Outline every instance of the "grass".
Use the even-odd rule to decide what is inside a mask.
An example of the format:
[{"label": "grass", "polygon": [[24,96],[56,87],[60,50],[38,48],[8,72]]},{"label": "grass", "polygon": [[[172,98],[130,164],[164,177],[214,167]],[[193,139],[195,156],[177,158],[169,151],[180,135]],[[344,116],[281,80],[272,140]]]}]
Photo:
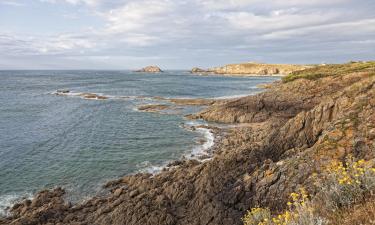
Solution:
[{"label": "grass", "polygon": [[368,72],[375,75],[375,61],[370,61],[368,62],[353,62],[345,64],[332,64],[320,66],[315,67],[299,71],[296,71],[288,75],[283,78],[283,82],[285,83],[300,79],[316,80],[324,77],[333,76],[338,76],[358,72]]}]

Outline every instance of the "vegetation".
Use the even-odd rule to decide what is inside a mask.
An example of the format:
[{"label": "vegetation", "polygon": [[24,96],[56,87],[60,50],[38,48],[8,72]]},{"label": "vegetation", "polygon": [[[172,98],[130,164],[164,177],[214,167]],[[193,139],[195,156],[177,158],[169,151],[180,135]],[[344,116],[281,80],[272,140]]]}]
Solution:
[{"label": "vegetation", "polygon": [[297,79],[302,79],[315,80],[323,77],[334,76],[338,76],[358,72],[367,72],[374,75],[375,73],[375,61],[371,61],[369,62],[353,62],[345,64],[333,64],[318,66],[300,71],[296,71],[288,75],[283,78],[283,82],[285,83],[293,81]]},{"label": "vegetation", "polygon": [[244,225],[302,225],[349,224],[371,224],[375,223],[375,201],[373,201],[375,188],[375,169],[369,161],[361,160],[355,161],[350,155],[345,162],[333,161],[324,171],[320,176],[316,175],[316,185],[318,192],[312,199],[308,194],[304,188],[300,188],[298,193],[291,193],[291,200],[288,204],[288,209],[281,214],[272,216],[272,212],[268,209],[260,208],[254,208],[248,211],[243,219]]}]

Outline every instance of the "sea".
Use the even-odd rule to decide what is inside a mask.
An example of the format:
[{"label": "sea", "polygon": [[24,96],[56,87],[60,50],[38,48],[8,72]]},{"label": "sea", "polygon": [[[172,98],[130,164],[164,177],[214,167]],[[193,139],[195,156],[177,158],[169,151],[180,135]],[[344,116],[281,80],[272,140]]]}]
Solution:
[{"label": "sea", "polygon": [[[193,75],[186,71],[169,71],[157,74],[139,73],[128,71],[66,71],[54,71],[50,70],[36,71],[24,71],[0,71],[0,215],[4,215],[10,205],[23,198],[29,198],[38,191],[46,188],[63,187],[67,192],[67,199],[74,202],[84,200],[103,191],[103,185],[107,182],[125,175],[141,172],[156,173],[169,162],[184,157],[195,157],[212,146],[214,137],[208,129],[186,129],[190,126],[207,123],[203,121],[190,121],[183,116],[203,109],[201,107],[186,107],[180,106],[168,113],[156,113],[137,111],[138,106],[148,104],[169,104],[164,99],[173,98],[229,98],[255,94],[263,91],[256,85],[273,82],[279,77],[252,77],[204,76]],[[106,100],[88,99],[82,97],[81,93],[90,93],[106,97]],[[68,91],[65,95],[56,95],[57,91]]]}]

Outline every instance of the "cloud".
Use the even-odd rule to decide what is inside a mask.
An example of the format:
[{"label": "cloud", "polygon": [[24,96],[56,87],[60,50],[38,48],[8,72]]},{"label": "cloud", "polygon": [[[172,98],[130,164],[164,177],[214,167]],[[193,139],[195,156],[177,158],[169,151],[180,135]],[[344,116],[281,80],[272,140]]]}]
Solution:
[{"label": "cloud", "polygon": [[88,39],[71,36],[67,35],[63,35],[44,37],[36,37],[30,36],[28,37],[16,36],[9,34],[2,34],[0,37],[0,50],[2,50],[2,55],[10,55],[14,56],[21,55],[50,55],[69,54],[81,53],[86,50],[94,48],[97,45]]},{"label": "cloud", "polygon": [[40,0],[38,1],[49,3],[66,3],[74,5],[78,5],[83,4],[90,6],[95,6],[100,5],[98,4],[102,2],[102,0]]},{"label": "cloud", "polygon": [[26,6],[26,4],[19,2],[18,2],[15,0],[4,0],[0,2],[0,5],[14,6],[17,7]]},{"label": "cloud", "polygon": [[123,7],[117,9],[111,10],[107,13],[103,14],[104,18],[108,21],[108,25],[107,29],[112,32],[117,33],[132,31],[141,31],[146,32],[150,29],[154,30],[165,25],[161,22],[166,22],[165,17],[172,11],[174,6],[173,2],[164,0],[143,0],[126,3]]},{"label": "cloud", "polygon": [[337,61],[355,56],[371,57],[371,50],[375,50],[375,17],[373,13],[375,5],[371,0],[360,0],[356,2],[348,0],[313,0],[307,1],[291,0],[137,0],[38,0],[46,2],[70,4],[72,9],[77,8],[77,11],[65,12],[61,16],[67,19],[72,15],[78,24],[81,18],[78,9],[85,8],[103,22],[99,25],[94,23],[91,28],[78,32],[66,31],[44,35],[36,33],[26,34],[11,32],[0,36],[0,55],[24,56],[39,55],[59,56],[73,60],[83,56],[89,61],[93,60],[106,62],[110,59],[119,59],[112,62],[124,60],[134,63],[149,60],[175,66],[180,65],[179,59],[190,66],[197,62],[210,66],[215,63],[256,60],[279,62],[295,62],[304,60],[314,64],[313,60],[327,59]]}]

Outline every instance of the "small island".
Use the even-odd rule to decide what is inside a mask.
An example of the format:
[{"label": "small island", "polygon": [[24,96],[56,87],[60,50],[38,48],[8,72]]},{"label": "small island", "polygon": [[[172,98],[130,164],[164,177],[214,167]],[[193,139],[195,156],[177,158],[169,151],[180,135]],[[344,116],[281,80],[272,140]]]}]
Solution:
[{"label": "small island", "polygon": [[139,70],[134,71],[136,72],[147,73],[159,73],[164,72],[157,66],[148,66],[146,67],[145,67]]}]

